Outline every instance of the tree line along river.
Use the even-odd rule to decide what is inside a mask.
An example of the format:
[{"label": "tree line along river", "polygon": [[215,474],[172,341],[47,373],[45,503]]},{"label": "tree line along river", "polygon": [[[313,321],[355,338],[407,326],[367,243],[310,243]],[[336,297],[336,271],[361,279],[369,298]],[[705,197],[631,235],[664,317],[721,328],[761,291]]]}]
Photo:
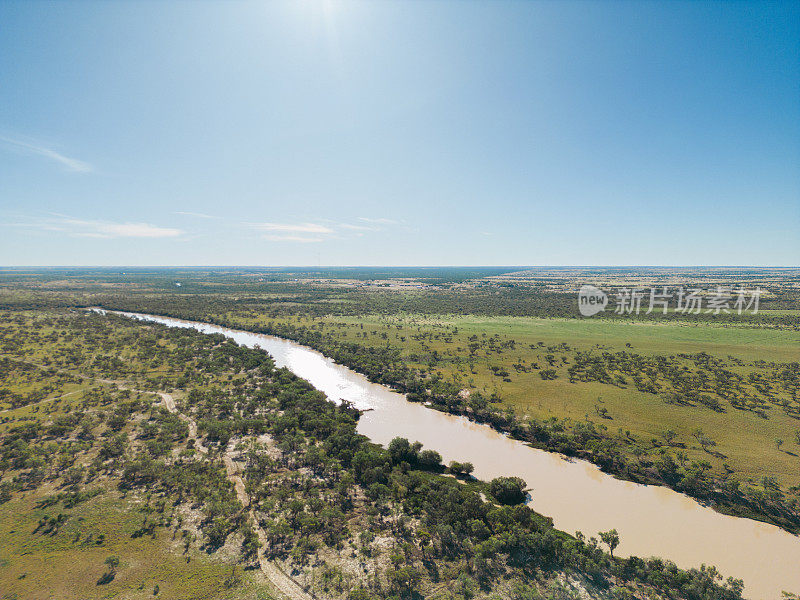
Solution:
[{"label": "tree line along river", "polygon": [[485,481],[501,475],[522,477],[531,489],[530,507],[552,518],[556,527],[568,532],[582,531],[587,537],[615,527],[622,538],[615,555],[666,558],[685,568],[714,565],[725,575],[744,579],[745,597],[760,600],[780,599],[782,591],[800,592],[800,538],[774,526],[752,520],[724,515],[668,488],[642,485],[616,479],[592,464],[532,448],[485,425],[474,423],[463,417],[442,413],[408,401],[403,395],[376,383],[311,349],[290,340],[207,324],[157,316],[121,312],[117,314],[176,327],[189,327],[205,333],[220,333],[247,347],[259,347],[270,353],[279,367],[285,367],[305,379],[335,402],[345,400],[364,411],[357,430],[383,446],[396,436],[406,437],[440,453],[445,463],[452,460],[473,462],[475,476]]}]

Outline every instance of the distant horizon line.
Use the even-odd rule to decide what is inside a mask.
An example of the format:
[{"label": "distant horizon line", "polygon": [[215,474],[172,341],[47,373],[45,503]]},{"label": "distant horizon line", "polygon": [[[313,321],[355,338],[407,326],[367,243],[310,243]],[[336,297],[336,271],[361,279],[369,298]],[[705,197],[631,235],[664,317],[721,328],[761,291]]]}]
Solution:
[{"label": "distant horizon line", "polygon": [[310,270],[335,269],[368,269],[383,268],[406,269],[434,269],[438,268],[475,269],[564,269],[569,268],[648,269],[800,269],[800,265],[651,265],[593,264],[511,265],[458,265],[448,264],[426,265],[355,265],[205,265],[121,265],[0,265],[0,270],[37,269],[194,269],[287,269]]}]

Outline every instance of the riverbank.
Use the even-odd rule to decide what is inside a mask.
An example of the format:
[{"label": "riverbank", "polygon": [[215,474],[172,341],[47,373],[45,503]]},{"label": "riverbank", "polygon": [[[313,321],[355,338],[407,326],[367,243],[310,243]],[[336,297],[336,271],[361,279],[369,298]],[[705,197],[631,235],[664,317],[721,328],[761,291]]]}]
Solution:
[{"label": "riverbank", "polygon": [[139,315],[145,319],[174,326],[191,327],[207,333],[221,333],[244,345],[262,347],[272,354],[279,366],[285,366],[333,398],[346,399],[357,408],[375,408],[360,419],[359,430],[381,444],[398,434],[415,439],[440,452],[445,460],[468,460],[475,464],[475,475],[485,480],[501,474],[521,476],[534,489],[531,506],[540,513],[552,516],[557,527],[569,531],[581,530],[590,535],[613,526],[620,532],[622,543],[618,551],[621,555],[662,556],[686,567],[709,563],[717,565],[723,572],[743,576],[751,597],[771,597],[783,590],[800,589],[800,575],[795,567],[800,561],[800,540],[776,527],[749,520],[722,515],[666,488],[640,485],[619,480],[604,474],[595,466],[581,461],[571,462],[553,454],[533,449],[487,426],[426,408],[420,404],[409,402],[400,394],[374,383],[315,351],[288,340],[197,322],[182,322],[173,318]]}]

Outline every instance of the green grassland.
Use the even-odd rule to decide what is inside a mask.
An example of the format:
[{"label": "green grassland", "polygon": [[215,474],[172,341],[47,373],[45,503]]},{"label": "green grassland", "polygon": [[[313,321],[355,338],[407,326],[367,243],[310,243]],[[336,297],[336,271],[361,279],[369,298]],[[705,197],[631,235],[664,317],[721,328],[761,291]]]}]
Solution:
[{"label": "green grassland", "polygon": [[[368,315],[353,317],[258,317],[229,312],[225,317],[247,329],[273,320],[316,329],[339,340],[377,347],[395,345],[409,364],[421,368],[433,368],[446,380],[457,380],[464,388],[496,395],[520,415],[542,418],[552,417],[594,421],[614,431],[629,431],[636,437],[659,439],[668,428],[679,434],[675,440],[692,459],[708,460],[718,473],[730,468],[745,480],[760,481],[764,476],[775,477],[783,487],[800,485],[800,418],[774,407],[765,411],[766,418],[751,410],[738,410],[728,406],[721,413],[702,406],[687,406],[667,403],[661,394],[643,393],[631,385],[616,386],[592,382],[570,382],[562,356],[571,362],[575,350],[635,353],[650,356],[671,356],[703,352],[726,362],[731,370],[745,375],[758,369],[754,362],[789,363],[800,361],[800,331],[770,329],[740,325],[678,322],[671,320],[642,322],[601,319],[549,319],[516,317],[403,315],[394,316]],[[539,369],[515,370],[513,364],[544,364],[547,353],[556,356],[556,380],[543,380]],[[714,454],[702,450],[691,433],[700,428],[717,443]],[[488,339],[497,336],[493,349],[484,346],[470,357],[469,338]],[[490,367],[502,367],[509,375],[497,376]],[[607,410],[606,418],[599,418],[596,406]],[[789,393],[782,391],[775,396],[791,400]],[[428,360],[435,351],[440,356],[433,364]],[[565,343],[571,350],[558,349]],[[783,439],[780,449],[775,442]]]},{"label": "green grassland", "polygon": [[[141,498],[125,497],[113,488],[70,509],[65,509],[62,502],[42,508],[41,503],[52,490],[38,490],[0,505],[0,539],[3,543],[0,553],[0,586],[4,599],[93,598],[145,598],[196,599],[269,598],[265,584],[251,572],[196,550],[184,556],[180,538],[171,531],[158,530],[155,536],[136,535],[148,513]],[[56,533],[42,533],[39,521],[58,514],[68,514],[69,518]],[[121,560],[115,577],[107,583],[98,583],[109,570],[103,561],[112,554]]]}]

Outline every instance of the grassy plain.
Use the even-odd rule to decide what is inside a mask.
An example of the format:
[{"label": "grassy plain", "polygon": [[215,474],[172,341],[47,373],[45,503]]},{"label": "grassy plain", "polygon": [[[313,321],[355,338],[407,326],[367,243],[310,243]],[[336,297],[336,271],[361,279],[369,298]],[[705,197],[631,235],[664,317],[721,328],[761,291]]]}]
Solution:
[{"label": "grassy plain", "polygon": [[[782,410],[768,409],[766,419],[755,412],[726,407],[723,413],[700,406],[670,404],[659,394],[641,392],[631,385],[610,385],[594,382],[570,382],[567,372],[572,351],[627,352],[650,356],[673,356],[703,352],[727,362],[732,371],[747,375],[758,361],[789,363],[800,361],[800,331],[789,329],[769,329],[734,324],[698,323],[670,320],[645,322],[604,319],[572,319],[493,316],[380,315],[308,317],[302,316],[271,318],[230,313],[226,316],[249,328],[273,320],[330,331],[340,340],[372,346],[396,345],[409,364],[424,368],[430,367],[429,357],[436,351],[439,358],[433,367],[445,380],[457,379],[467,389],[496,394],[519,414],[541,419],[551,417],[595,421],[612,431],[630,431],[635,437],[660,438],[667,429],[674,430],[690,459],[709,461],[715,472],[734,471],[744,480],[760,481],[763,476],[775,477],[782,486],[800,485],[800,421]],[[546,354],[555,355],[557,379],[543,381],[539,369],[515,370],[513,364],[546,366]],[[717,443],[715,454],[704,451],[692,435],[699,427]],[[483,346],[470,357],[469,342],[475,339],[495,338],[494,349]],[[497,376],[491,367],[504,368],[508,376]],[[607,410],[606,418],[599,417],[597,407]],[[569,352],[559,348],[563,343],[570,348]],[[775,440],[784,440],[779,448]]]},{"label": "grassy plain", "polygon": [[[144,508],[144,500],[130,495],[126,497],[111,489],[68,510],[71,518],[54,534],[34,533],[41,519],[67,510],[60,504],[41,508],[40,502],[54,491],[44,488],[0,504],[0,539],[4,541],[0,554],[0,586],[4,599],[93,598],[160,598],[198,600],[210,598],[231,599],[268,599],[266,584],[257,580],[253,572],[245,572],[194,549],[184,557],[180,536],[176,538],[169,531],[157,530],[155,536],[136,534],[148,512]],[[109,569],[103,562],[109,555],[119,556],[120,562],[116,575],[109,583],[97,584]]]}]

